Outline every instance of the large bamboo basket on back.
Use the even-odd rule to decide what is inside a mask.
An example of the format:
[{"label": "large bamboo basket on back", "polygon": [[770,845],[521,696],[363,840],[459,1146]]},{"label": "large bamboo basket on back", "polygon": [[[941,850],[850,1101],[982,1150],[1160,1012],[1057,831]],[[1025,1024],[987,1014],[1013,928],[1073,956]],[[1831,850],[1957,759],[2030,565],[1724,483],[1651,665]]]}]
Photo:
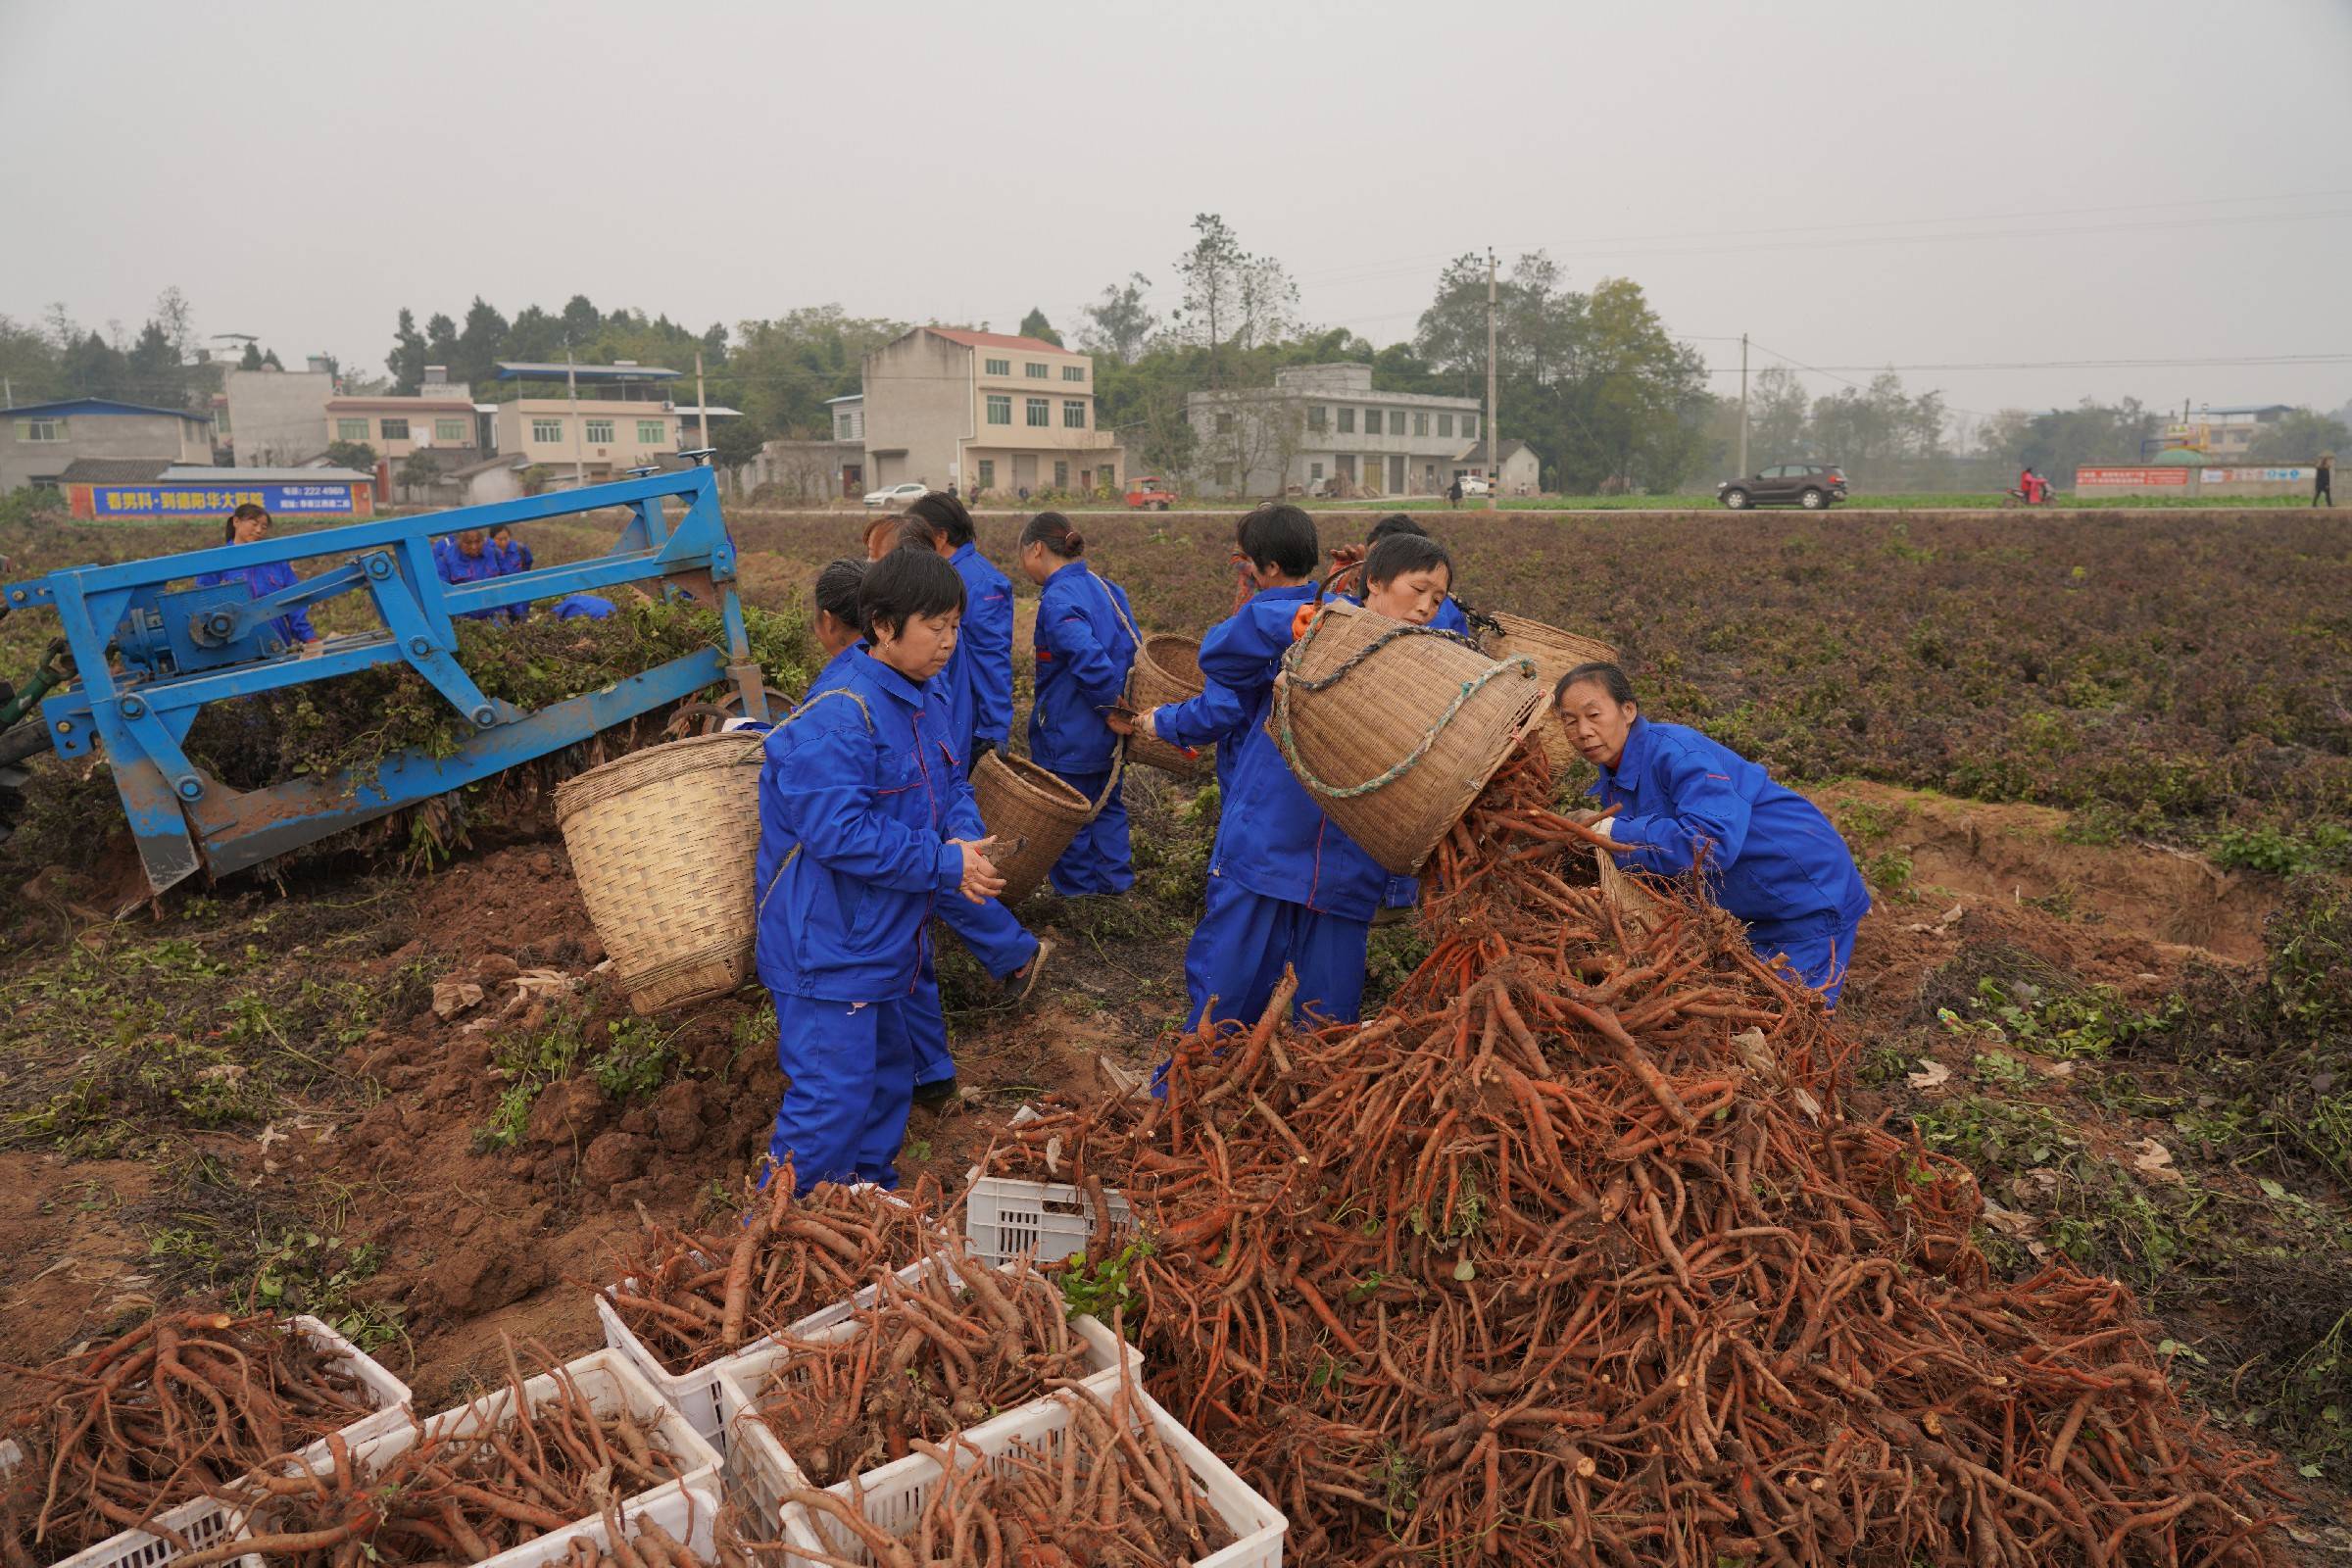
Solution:
[{"label": "large bamboo basket on back", "polygon": [[1045,768],[1026,760],[992,751],[972,771],[971,782],[983,825],[999,840],[992,860],[1006,882],[998,900],[1008,907],[1022,902],[1038,887],[1080,830],[1094,816],[1097,805]]},{"label": "large bamboo basket on back", "polygon": [[1596,639],[1566,632],[1541,622],[1505,613],[1494,613],[1491,617],[1501,629],[1488,639],[1488,651],[1499,659],[1523,654],[1535,661],[1543,689],[1543,700],[1530,720],[1530,727],[1540,736],[1556,774],[1582,759],[1551,710],[1551,693],[1558,680],[1570,669],[1587,662],[1616,662],[1617,650]]},{"label": "large bamboo basket on back", "polygon": [[1327,814],[1392,874],[1413,874],[1508,756],[1542,695],[1536,663],[1525,656],[1493,662],[1452,636],[1398,622],[1345,603],[1329,603],[1285,659],[1286,675],[1267,724],[1291,766]]},{"label": "large bamboo basket on back", "polygon": [[764,736],[752,731],[684,739],[639,751],[564,782],[556,793],[556,813],[588,914],[636,1011],[648,1013],[733,992],[752,975],[756,930],[755,868],[760,831],[758,792]]},{"label": "large bamboo basket on back", "polygon": [[[1128,705],[1140,712],[1154,707],[1185,702],[1201,695],[1205,684],[1199,667],[1200,640],[1171,634],[1155,634],[1143,640],[1133,662],[1126,695]],[[1140,731],[1127,739],[1127,760],[1148,764],[1186,778],[1198,777],[1212,764],[1210,748],[1188,752]]]}]

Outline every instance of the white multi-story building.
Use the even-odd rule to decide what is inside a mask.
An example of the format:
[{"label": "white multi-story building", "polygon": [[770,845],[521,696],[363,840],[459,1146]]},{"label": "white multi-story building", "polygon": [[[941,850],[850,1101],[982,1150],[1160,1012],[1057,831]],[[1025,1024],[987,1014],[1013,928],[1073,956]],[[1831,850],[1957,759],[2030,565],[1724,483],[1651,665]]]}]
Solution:
[{"label": "white multi-story building", "polygon": [[1279,368],[1272,387],[1190,394],[1186,414],[1195,435],[1196,486],[1202,495],[1231,497],[1287,493],[1347,493],[1365,496],[1441,494],[1468,465],[1463,461],[1483,435],[1479,399],[1375,391],[1369,364],[1344,363]]}]

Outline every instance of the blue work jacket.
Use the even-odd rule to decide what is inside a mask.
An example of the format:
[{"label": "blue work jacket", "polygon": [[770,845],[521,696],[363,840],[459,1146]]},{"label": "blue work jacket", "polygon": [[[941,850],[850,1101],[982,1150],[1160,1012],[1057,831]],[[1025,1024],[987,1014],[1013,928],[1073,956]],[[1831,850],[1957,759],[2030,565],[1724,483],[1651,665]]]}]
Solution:
[{"label": "blue work jacket", "polygon": [[1377,911],[1389,877],[1387,871],[1330,819],[1293,772],[1266,725],[1282,658],[1293,642],[1292,628],[1298,606],[1317,597],[1310,585],[1262,590],[1241,612],[1211,629],[1202,642],[1200,663],[1204,678],[1247,703],[1248,719],[1231,741],[1234,758],[1211,862],[1211,875],[1230,879],[1250,891],[1348,919],[1370,920]]},{"label": "blue work jacket", "polygon": [[763,985],[789,995],[851,1003],[893,1001],[911,995],[927,962],[927,925],[939,898],[960,896],[962,852],[948,841],[985,837],[974,799],[924,688],[874,659],[862,643],[837,657],[816,679],[803,704],[765,737],[760,794],[761,832],[756,867],[758,969]]},{"label": "blue work jacket", "polygon": [[1429,624],[1431,628],[1466,637],[1470,635],[1468,618],[1457,600],[1448,595],[1441,604]]},{"label": "blue work jacket", "polygon": [[1035,699],[1027,730],[1031,760],[1058,773],[1091,773],[1108,770],[1117,739],[1102,718],[1102,709],[1120,702],[1138,647],[1130,606],[1124,592],[1079,560],[1057,568],[1043,587],[1035,625]]},{"label": "blue work jacket", "polygon": [[[195,584],[200,587],[217,586],[231,580],[243,580],[250,598],[258,600],[295,586],[299,580],[290,565],[283,562],[263,562],[217,572],[199,573]],[[304,609],[296,609],[272,618],[272,624],[280,638],[289,644],[305,643],[316,640],[318,636]]]},{"label": "blue work jacket", "polygon": [[1646,846],[1619,857],[1620,862],[1663,875],[1685,874],[1704,850],[1709,890],[1724,908],[1760,931],[1835,917],[1840,924],[1857,921],[1870,906],[1867,889],[1845,844],[1824,814],[1806,799],[1772,781],[1762,767],[1688,726],[1636,718],[1616,767],[1602,769],[1589,793],[1622,809],[1610,828],[1617,844]]},{"label": "blue work jacket", "polygon": [[[508,574],[503,556],[496,546],[485,539],[480,555],[469,559],[465,556],[453,539],[435,543],[434,558],[437,571],[444,584],[459,585],[476,583]],[[510,618],[510,608],[463,612],[458,618],[480,619]],[[513,613],[519,615],[524,607],[512,607]]]},{"label": "blue work jacket", "polygon": [[512,575],[532,569],[534,558],[529,548],[518,540],[514,540],[502,547],[492,542],[486,543],[485,550],[494,549],[499,550],[501,565],[500,575]]},{"label": "blue work jacket", "polygon": [[612,602],[600,596],[582,593],[568,596],[558,602],[553,611],[559,619],[585,618],[600,620],[611,617],[616,611]]},{"label": "blue work jacket", "polygon": [[1012,714],[1012,667],[1013,605],[1009,580],[980,554],[975,545],[966,543],[948,559],[964,582],[966,597],[956,653],[938,679],[948,681],[949,736],[960,759],[973,749],[975,741],[986,741],[1002,749],[1008,738]]}]

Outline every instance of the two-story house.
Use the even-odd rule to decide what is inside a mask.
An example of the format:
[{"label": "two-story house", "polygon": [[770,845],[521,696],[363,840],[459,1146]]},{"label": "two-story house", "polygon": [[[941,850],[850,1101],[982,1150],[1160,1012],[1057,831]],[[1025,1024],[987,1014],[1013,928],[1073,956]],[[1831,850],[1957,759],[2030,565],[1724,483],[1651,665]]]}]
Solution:
[{"label": "two-story house", "polygon": [[1355,496],[1443,494],[1458,471],[1486,466],[1463,462],[1482,433],[1481,402],[1475,398],[1374,391],[1372,367],[1359,362],[1278,368],[1272,387],[1191,393],[1185,415],[1195,436],[1196,476],[1200,494],[1214,496],[1339,493]]},{"label": "two-story house", "polygon": [[516,397],[496,404],[496,452],[549,469],[552,482],[567,485],[575,471],[588,483],[615,479],[632,467],[655,466],[678,450],[679,416],[663,388],[682,372],[621,361],[608,366],[498,362],[499,381],[520,383]]},{"label": "two-story house", "polygon": [[1120,482],[1124,459],[1115,434],[1097,428],[1092,357],[1024,336],[919,326],[866,357],[863,368],[862,424],[869,484],[877,489],[908,481],[1001,495],[1026,490],[1083,490]]}]

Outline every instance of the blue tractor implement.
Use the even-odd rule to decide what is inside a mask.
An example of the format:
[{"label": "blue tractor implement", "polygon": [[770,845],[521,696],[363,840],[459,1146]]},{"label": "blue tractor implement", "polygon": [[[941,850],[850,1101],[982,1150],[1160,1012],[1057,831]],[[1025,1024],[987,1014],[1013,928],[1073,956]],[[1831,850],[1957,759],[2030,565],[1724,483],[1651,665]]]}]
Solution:
[{"label": "blue tractor implement", "polygon": [[[342,526],[113,565],[76,567],[0,586],[0,602],[10,613],[45,607],[58,613],[74,673],[41,699],[39,724],[49,749],[71,760],[104,750],[152,891],[159,893],[201,869],[235,871],[559,750],[635,716],[726,683],[734,711],[768,717],[768,691],[751,655],[736,588],[736,552],[721,517],[711,469],[693,467],[532,498]],[[467,736],[451,756],[397,751],[367,771],[240,791],[206,773],[182,750],[191,725],[206,705],[341,677],[399,662],[410,665],[457,712]],[[718,612],[724,642],[530,712],[484,695],[461,664],[454,618],[631,584],[646,583]],[[591,559],[466,583],[444,583],[435,565],[435,542],[463,530],[518,526],[616,507],[627,516],[612,549]],[[288,647],[278,617],[348,594],[366,597],[375,624],[303,649]],[[190,585],[201,575],[323,558],[339,563],[283,590],[254,598],[241,575],[211,587]],[[673,522],[664,503],[683,505]]]}]

